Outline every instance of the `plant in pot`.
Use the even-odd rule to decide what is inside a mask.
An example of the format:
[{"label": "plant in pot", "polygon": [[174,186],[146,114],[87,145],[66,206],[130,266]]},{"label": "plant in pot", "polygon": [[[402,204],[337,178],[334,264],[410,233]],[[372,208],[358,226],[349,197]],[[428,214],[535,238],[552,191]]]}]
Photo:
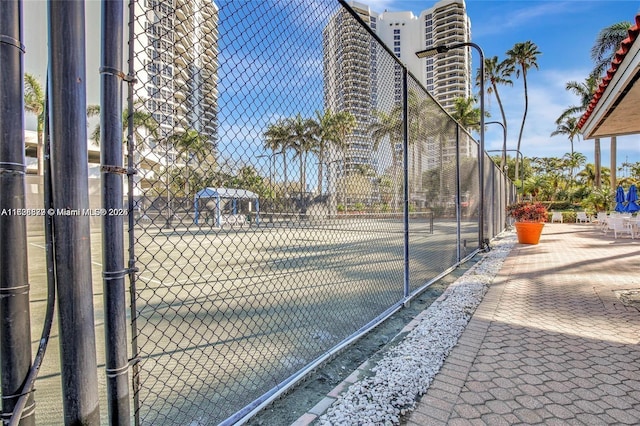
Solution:
[{"label": "plant in pot", "polygon": [[522,244],[538,244],[544,224],[548,219],[548,210],[542,203],[536,202],[518,202],[507,206],[507,212],[511,217],[515,219],[515,227],[518,238],[518,242]]}]

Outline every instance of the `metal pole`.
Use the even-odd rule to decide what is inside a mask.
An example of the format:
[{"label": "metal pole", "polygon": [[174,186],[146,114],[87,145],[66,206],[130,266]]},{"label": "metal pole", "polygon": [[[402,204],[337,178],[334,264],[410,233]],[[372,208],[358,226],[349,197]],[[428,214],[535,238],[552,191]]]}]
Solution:
[{"label": "metal pole", "polygon": [[403,89],[403,181],[404,187],[403,194],[404,204],[403,202],[404,242],[404,296],[406,300],[410,295],[409,246],[409,181],[408,170],[409,172],[408,161],[409,130],[408,123],[408,72],[407,68],[403,66],[402,91]]},{"label": "metal pole", "polygon": [[502,122],[496,121],[488,121],[490,122],[485,122],[485,125],[492,124],[497,124],[501,126],[503,131],[503,146],[502,150],[493,150],[496,151],[501,151],[501,158],[502,164],[506,165],[506,150],[507,152],[506,145],[506,138],[507,136],[506,132],[506,128]]},{"label": "metal pole", "polygon": [[54,218],[56,275],[58,299],[58,321],[63,402],[65,424],[98,425],[100,420],[99,408],[91,265],[90,216],[81,213],[89,208],[88,184],[85,53],[85,17],[84,2],[76,0],[50,1],[48,3],[48,17],[50,112],[53,201],[56,210]]},{"label": "metal pole", "polygon": [[126,301],[125,277],[128,273],[124,266],[124,216],[119,213],[123,206],[123,174],[127,174],[123,166],[122,121],[122,84],[123,12],[123,0],[102,0],[101,99],[101,129],[102,205],[107,214],[102,216],[103,246],[103,281],[105,324],[105,356],[109,421],[110,425],[130,425],[130,419],[128,375]]},{"label": "metal pole", "polygon": [[486,243],[484,239],[484,147],[485,143],[484,139],[485,129],[485,108],[484,95],[485,89],[484,68],[484,54],[480,46],[472,42],[463,42],[450,45],[435,45],[415,53],[420,59],[436,53],[445,53],[453,49],[467,46],[472,47],[477,50],[480,58],[480,75],[484,76],[480,80],[480,139],[478,157],[479,189],[479,207],[478,222],[479,228],[478,232],[479,246],[480,251],[484,248]]},{"label": "metal pole", "polygon": [[133,404],[134,412],[134,422],[135,426],[140,426],[140,402],[139,398],[140,384],[139,365],[137,361],[139,357],[137,323],[137,308],[136,299],[137,295],[136,284],[136,275],[135,232],[134,203],[134,169],[135,165],[134,152],[134,121],[133,117],[134,105],[135,63],[134,64],[135,50],[134,42],[135,32],[136,0],[128,0],[128,45],[127,106],[129,114],[127,118],[127,165],[129,170],[127,181],[128,215],[128,271],[129,281],[131,326],[131,347],[133,364],[132,369]]},{"label": "metal pole", "polygon": [[485,99],[484,101],[485,85],[484,54],[481,48],[475,43],[469,42],[468,45],[476,49],[480,57],[480,74],[482,77],[480,80],[480,137],[478,167],[479,165],[479,191],[479,213],[478,217],[479,227],[479,249],[483,249],[485,246],[484,229],[484,205],[485,201],[484,192],[484,163],[485,141]]},{"label": "metal pole", "polygon": [[503,131],[503,147],[501,151],[501,160],[503,165],[506,165],[506,155],[507,147],[506,149],[507,142],[506,137],[507,139],[506,129],[505,125],[501,122],[497,121],[490,121],[485,123],[486,125],[491,124],[497,124],[501,126]]},{"label": "metal pole", "polygon": [[456,234],[457,246],[456,255],[456,259],[458,263],[462,260],[461,251],[461,221],[462,217],[461,206],[461,193],[460,170],[460,126],[456,125],[455,129],[456,129],[456,179],[456,213],[457,221]]},{"label": "metal pole", "polygon": [[[0,307],[0,368],[2,403],[2,420],[7,421],[12,415],[31,365],[31,345],[26,220],[25,212],[25,147],[24,143],[23,56],[25,49],[22,43],[22,1],[0,1],[0,212]],[[20,425],[35,425],[33,395],[27,401],[27,408],[22,414]]]}]

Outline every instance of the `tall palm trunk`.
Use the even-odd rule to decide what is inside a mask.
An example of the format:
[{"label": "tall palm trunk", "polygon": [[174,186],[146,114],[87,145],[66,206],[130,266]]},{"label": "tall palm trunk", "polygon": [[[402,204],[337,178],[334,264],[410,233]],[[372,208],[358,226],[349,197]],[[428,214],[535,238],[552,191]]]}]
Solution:
[{"label": "tall palm trunk", "polygon": [[38,117],[37,128],[37,172],[38,176],[42,176],[44,172],[44,133],[43,129],[44,121],[44,112],[42,118]]},{"label": "tall palm trunk", "polygon": [[306,192],[306,158],[307,156],[306,152],[300,155],[300,184],[301,198]]},{"label": "tall palm trunk", "polygon": [[[528,92],[526,74],[526,68],[522,66],[522,71],[524,88],[525,106],[518,139],[517,150],[516,155],[520,151],[523,132],[528,110]],[[516,161],[515,172],[515,177],[519,176],[519,168],[520,164]]]},{"label": "tall palm trunk", "polygon": [[317,192],[320,197],[322,194],[323,175],[324,169],[323,171],[324,159],[324,150],[322,146],[321,145],[318,155],[318,177]]},{"label": "tall palm trunk", "polygon": [[395,213],[398,209],[399,193],[398,170],[398,157],[395,149],[392,156],[394,162],[393,171],[394,178],[393,181],[394,188],[393,205],[393,210]]},{"label": "tall palm trunk", "polygon": [[[500,167],[503,172],[506,164],[507,137],[507,122],[505,112],[497,88],[497,84],[493,81],[493,91],[496,97],[500,110],[504,127],[503,142],[503,146],[501,156],[501,160]],[[517,152],[516,157],[517,159]]]},{"label": "tall palm trunk", "polygon": [[617,137],[613,136],[615,137],[611,137],[610,144],[610,171],[611,169],[610,175],[610,179],[611,189],[615,189],[617,185],[617,180],[616,176],[617,172],[616,170],[617,162]]},{"label": "tall palm trunk", "polygon": [[287,159],[287,155],[286,150],[283,150],[283,156],[282,154],[283,162],[283,169],[284,187],[285,195],[288,191],[288,178]]},{"label": "tall palm trunk", "polygon": [[596,138],[594,142],[594,151],[595,181],[595,185],[597,189],[601,188],[601,154],[600,139]]}]

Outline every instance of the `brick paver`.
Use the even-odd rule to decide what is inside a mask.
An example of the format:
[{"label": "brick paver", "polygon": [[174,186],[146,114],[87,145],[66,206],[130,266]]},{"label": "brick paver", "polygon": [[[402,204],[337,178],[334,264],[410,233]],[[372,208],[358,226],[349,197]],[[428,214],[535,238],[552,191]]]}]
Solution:
[{"label": "brick paver", "polygon": [[616,296],[616,290],[640,289],[640,241],[603,235],[596,227],[586,224],[546,224],[539,246],[516,244],[461,338],[425,395],[404,422],[409,425],[479,425],[544,424],[640,424],[640,313],[636,308],[624,306]]}]

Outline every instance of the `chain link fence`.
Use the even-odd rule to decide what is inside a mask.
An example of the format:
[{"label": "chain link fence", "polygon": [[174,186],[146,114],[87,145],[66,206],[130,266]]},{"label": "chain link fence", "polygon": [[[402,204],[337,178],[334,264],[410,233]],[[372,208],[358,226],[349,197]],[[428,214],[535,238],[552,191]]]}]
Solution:
[{"label": "chain link fence", "polygon": [[[309,369],[400,306],[413,293],[449,269],[478,246],[478,145],[439,106],[423,88],[349,11],[336,2],[261,1],[233,2],[147,0],[135,3],[131,39],[137,82],[132,93],[134,127],[130,129],[137,172],[133,188],[136,278],[133,295],[136,418],[140,424],[208,424],[236,421],[287,387]],[[486,206],[489,219],[502,215],[505,180],[487,159],[492,178],[485,189],[496,195]],[[488,238],[502,230],[503,217],[488,225]]]},{"label": "chain link fence", "polygon": [[[223,1],[199,0],[142,0],[129,2],[129,99],[122,120],[128,142],[129,192],[121,213],[128,212],[129,269],[117,273],[130,275],[132,398],[134,424],[230,424],[247,419],[311,371],[388,317],[481,246],[478,223],[484,195],[484,236],[490,239],[506,227],[505,204],[516,196],[514,186],[487,156],[483,155],[485,175],[479,180],[479,144],[451,118],[375,34],[376,17],[334,1],[307,0]],[[38,324],[44,313],[47,262],[42,218],[26,217],[32,314]],[[56,320],[52,345],[38,381],[38,419],[63,417]],[[105,236],[98,216],[89,218],[96,335],[111,344],[99,279],[105,275]],[[29,176],[26,180],[26,208],[44,210],[42,177]],[[102,347],[97,352],[98,367],[108,373],[97,376],[101,409],[107,400],[109,367]],[[89,208],[100,209],[100,188],[97,179],[89,179]]]}]

